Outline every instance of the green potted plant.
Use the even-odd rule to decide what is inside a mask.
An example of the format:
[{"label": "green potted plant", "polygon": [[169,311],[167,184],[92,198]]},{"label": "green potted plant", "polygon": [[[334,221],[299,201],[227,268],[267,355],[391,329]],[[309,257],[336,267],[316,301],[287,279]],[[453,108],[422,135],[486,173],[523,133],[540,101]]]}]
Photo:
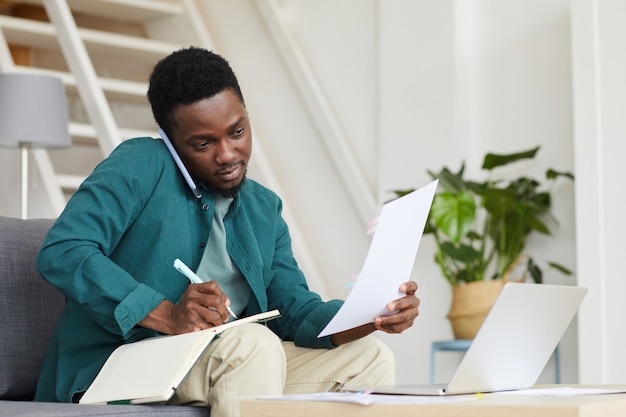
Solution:
[{"label": "green potted plant", "polygon": [[[436,245],[435,260],[446,280],[452,285],[453,297],[449,318],[456,338],[469,340],[475,334],[505,282],[512,279],[512,271],[522,269],[521,281],[528,275],[537,283],[543,282],[543,270],[524,250],[528,236],[532,233],[550,234],[549,221],[556,221],[550,213],[551,203],[550,187],[559,177],[574,178],[571,173],[547,169],[545,183],[525,176],[504,180],[493,179],[493,169],[521,160],[534,158],[540,147],[536,147],[526,151],[504,155],[488,153],[485,157],[482,167],[488,174],[487,180],[482,182],[464,179],[465,163],[456,173],[445,167],[438,173],[427,171],[433,179],[439,179],[439,190],[434,199],[424,233],[433,235]],[[569,275],[572,271],[557,263],[549,261],[548,266]],[[401,196],[412,190],[395,190],[396,195]]]}]

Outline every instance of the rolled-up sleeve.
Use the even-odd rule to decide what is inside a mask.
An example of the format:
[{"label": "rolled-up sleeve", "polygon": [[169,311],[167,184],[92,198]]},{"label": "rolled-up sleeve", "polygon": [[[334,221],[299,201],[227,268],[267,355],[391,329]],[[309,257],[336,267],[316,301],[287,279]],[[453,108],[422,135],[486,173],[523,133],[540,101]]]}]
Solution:
[{"label": "rolled-up sleeve", "polygon": [[319,305],[308,314],[297,329],[294,338],[294,343],[298,346],[317,348],[332,348],[336,347],[331,340],[332,335],[319,338],[317,336],[326,326],[340,308],[343,302],[339,300],[332,300]]},{"label": "rolled-up sleeve", "polygon": [[130,292],[114,309],[115,324],[121,335],[127,334],[135,325],[149,314],[165,297],[159,292],[144,284],[139,284],[135,289]]}]

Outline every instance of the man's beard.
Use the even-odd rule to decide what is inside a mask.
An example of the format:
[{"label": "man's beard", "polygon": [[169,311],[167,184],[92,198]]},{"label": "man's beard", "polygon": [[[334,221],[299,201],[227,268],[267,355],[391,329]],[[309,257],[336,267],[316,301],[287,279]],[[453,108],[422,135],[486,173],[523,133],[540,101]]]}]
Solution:
[{"label": "man's beard", "polygon": [[230,188],[226,189],[213,187],[212,185],[206,184],[205,185],[209,191],[217,193],[226,198],[235,198],[243,186],[246,180],[247,176],[247,168],[241,181],[237,186]]}]

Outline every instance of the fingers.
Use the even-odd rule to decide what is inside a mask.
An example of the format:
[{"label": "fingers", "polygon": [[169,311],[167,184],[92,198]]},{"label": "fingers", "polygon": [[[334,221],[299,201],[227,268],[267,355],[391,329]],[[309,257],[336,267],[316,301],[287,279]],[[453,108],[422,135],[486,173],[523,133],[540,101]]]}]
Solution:
[{"label": "fingers", "polygon": [[419,299],[415,295],[417,289],[417,285],[414,281],[410,281],[404,283],[400,285],[399,291],[406,294],[406,296],[399,299],[393,301],[387,304],[387,310],[391,312],[398,310],[406,309],[414,307],[419,307]]},{"label": "fingers", "polygon": [[229,313],[226,307],[231,303],[216,283],[212,281],[204,283],[189,285],[173,312],[172,320],[177,324],[177,328],[183,332],[201,330],[225,323],[228,319]]},{"label": "fingers", "polygon": [[417,283],[414,281],[407,281],[409,282],[402,283],[399,289],[400,292],[405,294],[407,295],[411,295],[415,294],[418,288]]},{"label": "fingers", "polygon": [[[210,281],[203,283],[190,285],[186,292],[198,291],[201,294],[197,297],[200,299],[200,304],[213,309],[216,309],[221,312],[228,311],[225,307],[230,305],[230,301],[221,289],[216,281]],[[227,313],[225,317],[229,317]]]},{"label": "fingers", "polygon": [[220,313],[216,310],[192,304],[183,304],[179,303],[175,309],[175,318],[172,320],[176,323],[175,332],[177,334],[202,330],[216,326],[225,323]]},{"label": "fingers", "polygon": [[411,327],[419,314],[418,309],[419,299],[416,307],[408,309],[404,309],[392,314],[380,316],[376,317],[374,324],[377,329],[387,333],[397,334],[402,332]]}]

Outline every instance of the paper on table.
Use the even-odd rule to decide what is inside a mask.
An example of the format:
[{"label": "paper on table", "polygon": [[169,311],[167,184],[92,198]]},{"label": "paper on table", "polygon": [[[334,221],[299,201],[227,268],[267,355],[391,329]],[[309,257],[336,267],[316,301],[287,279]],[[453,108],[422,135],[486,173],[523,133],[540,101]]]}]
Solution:
[{"label": "paper on table", "polygon": [[589,395],[614,394],[626,393],[626,389],[613,389],[609,388],[605,389],[601,388],[571,387],[564,386],[559,387],[539,388],[533,388],[511,391],[504,391],[497,394],[520,395],[549,396],[566,396]]},{"label": "paper on table", "polygon": [[329,402],[337,402],[358,404],[362,405],[383,404],[413,404],[436,403],[447,403],[473,400],[479,398],[475,396],[424,396],[390,395],[366,394],[352,393],[328,392],[323,393],[301,394],[294,394],[278,396],[265,396],[254,398],[258,400],[283,401]]},{"label": "paper on table", "polygon": [[398,291],[400,285],[410,279],[417,252],[439,180],[435,181],[409,194],[387,203],[383,206],[369,250],[362,269],[357,281],[342,307],[317,337],[322,337],[372,322],[376,316],[389,313],[385,307],[388,303],[405,295]]}]

